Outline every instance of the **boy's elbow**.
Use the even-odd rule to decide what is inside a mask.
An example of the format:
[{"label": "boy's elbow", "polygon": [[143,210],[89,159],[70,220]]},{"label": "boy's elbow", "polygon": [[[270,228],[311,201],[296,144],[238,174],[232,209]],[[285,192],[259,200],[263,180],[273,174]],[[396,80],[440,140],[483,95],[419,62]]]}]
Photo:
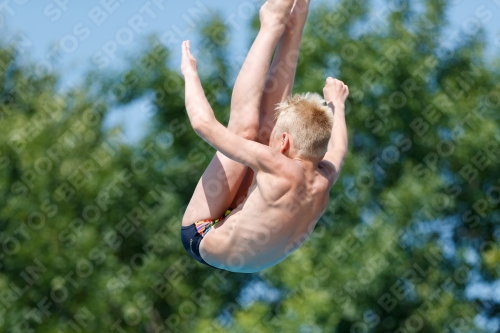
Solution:
[{"label": "boy's elbow", "polygon": [[193,129],[197,135],[201,136],[204,130],[204,126],[202,122],[198,121],[193,121],[192,120],[191,125]]},{"label": "boy's elbow", "polygon": [[211,123],[210,120],[206,119],[199,119],[201,118],[194,120],[191,122],[192,127],[196,134],[202,137],[205,137],[208,133],[211,127]]}]

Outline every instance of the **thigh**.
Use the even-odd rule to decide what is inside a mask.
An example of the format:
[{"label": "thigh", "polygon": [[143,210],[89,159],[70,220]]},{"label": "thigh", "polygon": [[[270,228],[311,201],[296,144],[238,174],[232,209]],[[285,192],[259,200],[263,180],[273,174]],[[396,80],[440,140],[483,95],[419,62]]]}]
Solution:
[{"label": "thigh", "polygon": [[237,207],[239,205],[245,200],[248,195],[249,188],[250,188],[253,182],[254,175],[254,171],[250,168],[247,168],[247,170],[240,185],[230,206],[233,209]]},{"label": "thigh", "polygon": [[222,216],[231,205],[246,173],[248,167],[232,160],[228,158],[221,153],[217,152],[202,176],[197,185],[183,217],[182,226],[187,226],[198,221],[208,219],[216,219]]}]

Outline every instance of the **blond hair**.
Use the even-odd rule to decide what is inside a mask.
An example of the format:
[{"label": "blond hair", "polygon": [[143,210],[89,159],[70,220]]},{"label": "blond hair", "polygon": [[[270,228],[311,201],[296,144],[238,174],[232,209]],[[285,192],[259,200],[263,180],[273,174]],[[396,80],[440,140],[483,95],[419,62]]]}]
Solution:
[{"label": "blond hair", "polygon": [[326,153],[331,135],[333,122],[333,113],[319,94],[315,93],[307,93],[303,94],[296,94],[285,101],[277,105],[275,114],[276,120],[276,134],[286,132],[290,134],[293,141],[294,147],[297,151],[299,156],[320,158]]}]

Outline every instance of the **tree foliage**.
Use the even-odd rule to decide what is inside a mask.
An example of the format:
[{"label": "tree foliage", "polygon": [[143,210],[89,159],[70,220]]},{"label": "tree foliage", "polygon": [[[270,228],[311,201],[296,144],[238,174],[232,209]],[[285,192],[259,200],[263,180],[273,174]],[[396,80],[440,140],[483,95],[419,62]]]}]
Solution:
[{"label": "tree foliage", "polygon": [[[340,180],[332,190],[329,208],[304,246],[285,261],[258,274],[235,274],[202,266],[187,256],[179,239],[180,219],[197,181],[215,152],[190,129],[183,98],[183,81],[177,68],[169,67],[171,52],[152,36],[147,49],[121,72],[89,73],[84,85],[60,94],[58,75],[37,71],[35,64],[22,63],[14,47],[0,48],[1,107],[0,118],[0,244],[0,331],[24,332],[204,332],[482,332],[474,320],[478,314],[493,318],[500,315],[499,300],[467,297],[466,291],[474,281],[498,282],[500,262],[500,181],[498,177],[500,106],[499,68],[484,60],[485,36],[464,31],[457,41],[442,41],[447,1],[426,1],[421,9],[402,1],[397,9],[392,1],[383,4],[390,10],[386,19],[373,20],[366,3],[344,0],[334,7],[325,4],[314,7],[306,28],[297,73],[295,91],[320,91],[327,76],[337,76],[349,85],[351,93],[347,109],[350,149]],[[228,55],[227,25],[216,15],[200,29],[201,42],[197,51],[206,93],[221,123],[227,122],[233,77],[237,68]],[[120,129],[103,131],[103,121],[111,109],[146,97],[152,99],[151,125],[147,137],[136,145],[125,145]]]}]

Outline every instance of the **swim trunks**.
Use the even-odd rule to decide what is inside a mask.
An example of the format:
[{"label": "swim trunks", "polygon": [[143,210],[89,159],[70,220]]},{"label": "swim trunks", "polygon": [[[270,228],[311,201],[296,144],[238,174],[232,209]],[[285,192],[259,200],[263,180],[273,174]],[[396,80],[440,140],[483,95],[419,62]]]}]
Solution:
[{"label": "swim trunks", "polygon": [[199,251],[200,243],[203,238],[217,223],[221,221],[230,214],[231,210],[227,210],[223,216],[217,219],[213,220],[205,220],[196,222],[189,226],[184,227],[183,225],[181,228],[181,239],[185,249],[192,258],[201,263],[215,268],[217,268],[205,262],[201,256]]}]

